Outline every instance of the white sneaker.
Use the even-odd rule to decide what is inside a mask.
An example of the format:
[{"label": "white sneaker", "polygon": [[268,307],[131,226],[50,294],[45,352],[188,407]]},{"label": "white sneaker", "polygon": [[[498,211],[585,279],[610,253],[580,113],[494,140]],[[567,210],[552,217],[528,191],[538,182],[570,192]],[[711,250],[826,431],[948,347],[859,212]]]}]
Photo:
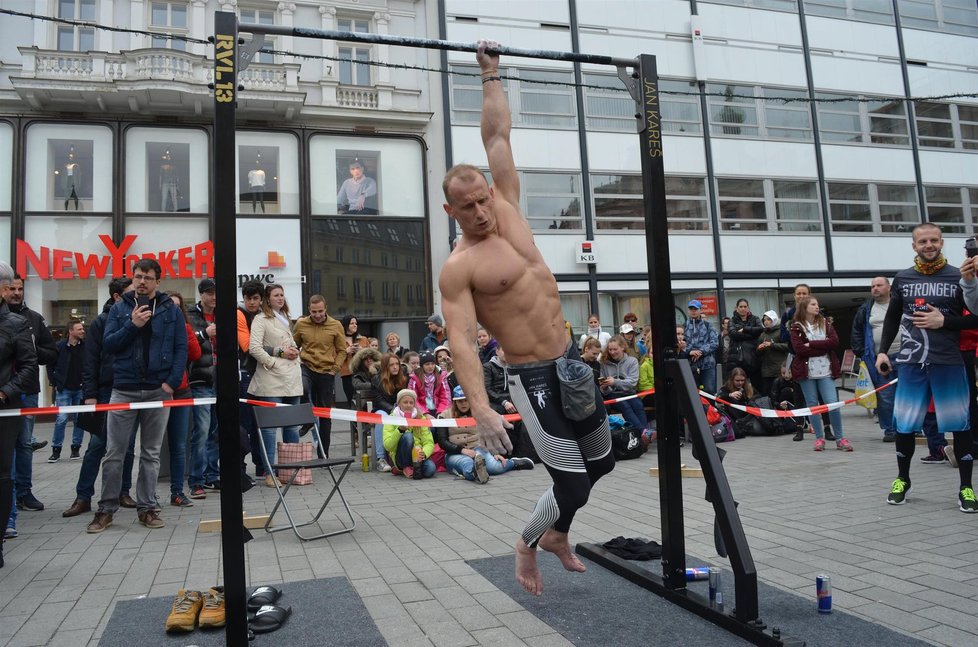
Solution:
[{"label": "white sneaker", "polygon": [[953,449],[951,445],[945,445],[942,450],[951,467],[954,468],[958,468],[958,461]]},{"label": "white sneaker", "polygon": [[377,459],[377,470],[381,472],[389,472],[393,469],[386,460],[385,458]]}]

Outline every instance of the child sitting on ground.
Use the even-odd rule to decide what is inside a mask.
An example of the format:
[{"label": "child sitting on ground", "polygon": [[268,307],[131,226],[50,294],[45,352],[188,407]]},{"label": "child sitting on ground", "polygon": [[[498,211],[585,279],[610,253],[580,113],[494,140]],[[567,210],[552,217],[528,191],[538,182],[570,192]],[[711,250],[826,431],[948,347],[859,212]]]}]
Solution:
[{"label": "child sitting on ground", "polygon": [[[518,457],[506,458],[501,455],[491,453],[479,444],[479,437],[474,428],[470,427],[447,428],[441,426],[435,430],[439,446],[445,451],[445,465],[448,471],[469,481],[477,481],[481,484],[488,482],[490,475],[494,476],[516,469],[533,469],[534,464],[531,459]],[[453,389],[453,403],[449,410],[450,414],[440,417],[461,418],[471,416],[471,408],[460,385]]]},{"label": "child sitting on ground", "polygon": [[[431,428],[424,426],[402,426],[390,424],[383,427],[383,445],[395,464],[391,474],[402,475],[408,478],[419,479],[433,477],[436,471],[436,465],[430,458],[435,449]],[[427,417],[416,408],[417,398],[416,393],[410,389],[401,389],[397,395],[397,406],[390,412],[390,416],[421,419]]]},{"label": "child sitting on ground", "polygon": [[[781,377],[774,380],[770,396],[772,404],[775,408],[782,410],[791,410],[807,407],[806,401],[797,382],[792,379],[790,371],[787,366],[782,366]],[[783,434],[794,433],[793,441],[803,441],[805,429],[804,418],[792,417],[778,418],[781,423]]]}]

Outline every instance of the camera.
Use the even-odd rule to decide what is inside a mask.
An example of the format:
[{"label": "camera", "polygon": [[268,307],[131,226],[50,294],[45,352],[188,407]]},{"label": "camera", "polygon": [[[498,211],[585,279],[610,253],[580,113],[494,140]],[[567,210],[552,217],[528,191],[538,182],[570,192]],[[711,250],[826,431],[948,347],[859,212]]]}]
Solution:
[{"label": "camera", "polygon": [[974,236],[965,240],[965,249],[967,257],[971,258],[977,256],[978,256],[978,240]]}]

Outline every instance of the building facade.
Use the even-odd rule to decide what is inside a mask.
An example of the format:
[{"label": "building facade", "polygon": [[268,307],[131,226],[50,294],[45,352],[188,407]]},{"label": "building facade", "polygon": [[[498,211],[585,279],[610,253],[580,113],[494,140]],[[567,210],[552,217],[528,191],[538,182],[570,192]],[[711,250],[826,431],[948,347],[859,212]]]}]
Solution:
[{"label": "building facade", "polygon": [[[732,313],[736,298],[748,298],[754,313],[783,308],[797,282],[808,282],[843,324],[867,293],[871,276],[891,273],[910,264],[909,229],[924,219],[940,223],[948,237],[947,256],[953,264],[963,260],[963,237],[974,235],[978,210],[978,4],[973,0],[582,0],[493,3],[447,0],[443,34],[450,40],[471,41],[485,36],[513,46],[631,57],[644,52],[657,56],[674,295],[681,312],[691,297],[703,299],[713,318]],[[648,322],[647,272],[635,107],[612,68],[511,58],[502,61],[505,87],[514,116],[513,144],[524,193],[522,204],[547,259],[559,279],[566,317],[581,331],[589,311],[597,311],[609,329],[631,310]],[[487,165],[477,139],[479,78],[451,75],[444,108],[451,118],[450,160]],[[473,72],[471,56],[449,53],[452,71]],[[579,263],[581,242],[592,241],[596,264]],[[972,96],[929,99],[958,93]]]}]

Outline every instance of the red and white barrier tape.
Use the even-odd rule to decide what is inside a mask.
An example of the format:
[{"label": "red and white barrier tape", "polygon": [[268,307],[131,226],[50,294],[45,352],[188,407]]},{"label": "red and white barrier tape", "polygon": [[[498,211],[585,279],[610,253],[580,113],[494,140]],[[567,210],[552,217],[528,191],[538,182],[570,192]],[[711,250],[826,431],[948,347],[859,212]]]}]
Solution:
[{"label": "red and white barrier tape", "polygon": [[[199,398],[163,401],[77,405],[0,410],[0,417],[30,415],[46,415],[86,413],[100,411],[115,411],[153,409],[157,408],[212,405],[216,403],[216,397]],[[313,412],[318,417],[357,423],[429,427],[470,427],[476,424],[474,418],[444,419],[407,419],[383,414],[338,408],[326,408],[314,407]],[[655,390],[646,390],[633,395],[607,400],[603,403],[607,405],[652,394]],[[289,406],[284,404],[250,399],[242,399],[238,401],[256,406]],[[518,414],[507,414],[502,417],[512,423],[521,419]]]},{"label": "red and white barrier tape", "polygon": [[856,397],[843,401],[792,410],[782,410],[764,409],[732,403],[702,391],[699,392],[702,397],[715,401],[728,407],[742,411],[754,416],[767,418],[786,417],[798,417],[814,415],[820,415],[825,412],[835,410],[854,403],[876,393],[897,383],[898,379],[895,379],[873,390]]}]

